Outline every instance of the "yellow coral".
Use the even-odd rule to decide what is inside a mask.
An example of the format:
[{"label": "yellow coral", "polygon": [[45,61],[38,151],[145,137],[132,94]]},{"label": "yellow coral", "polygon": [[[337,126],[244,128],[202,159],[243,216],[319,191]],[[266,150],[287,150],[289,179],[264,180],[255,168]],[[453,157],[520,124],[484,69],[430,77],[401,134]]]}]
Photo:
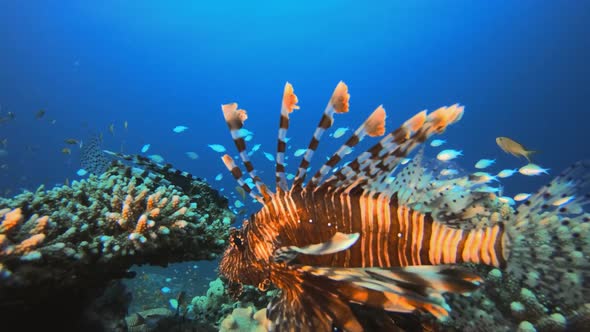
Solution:
[{"label": "yellow coral", "polygon": [[125,223],[129,220],[132,210],[131,212],[132,207],[131,205],[133,201],[133,196],[131,195],[127,195],[127,196],[124,203],[121,215],[125,222]]},{"label": "yellow coral", "polygon": [[138,221],[135,228],[134,233],[138,233],[140,234],[144,232],[147,228],[147,223],[148,219],[146,214],[143,214],[138,220]]},{"label": "yellow coral", "polygon": [[149,191],[147,189],[143,189],[136,197],[135,200],[135,202],[141,202],[146,198]]},{"label": "yellow coral", "polygon": [[9,212],[4,215],[4,219],[1,225],[0,226],[0,233],[4,233],[12,229],[21,223],[22,219],[23,221],[22,211],[19,207]]},{"label": "yellow coral", "polygon": [[156,203],[156,196],[153,194],[149,196],[146,205],[146,209],[149,211],[153,210]]},{"label": "yellow coral", "polygon": [[150,217],[155,218],[158,216],[159,216],[160,212],[160,208],[153,208],[155,209],[151,209],[149,213],[150,213]]},{"label": "yellow coral", "polygon": [[168,202],[168,199],[169,198],[165,197],[159,202],[158,207],[161,208],[162,208],[166,206]]},{"label": "yellow coral", "polygon": [[180,197],[178,195],[174,195],[172,198],[172,208],[176,209],[179,204],[180,200]]},{"label": "yellow coral", "polygon": [[44,241],[45,237],[45,234],[41,233],[40,234],[36,234],[24,240],[16,246],[14,250],[14,254],[19,254],[26,253],[30,251],[35,248]]},{"label": "yellow coral", "polygon": [[47,228],[49,220],[49,218],[48,216],[44,216],[42,217],[41,217],[36,220],[36,224],[34,228],[30,231],[30,234],[36,234],[43,233]]}]

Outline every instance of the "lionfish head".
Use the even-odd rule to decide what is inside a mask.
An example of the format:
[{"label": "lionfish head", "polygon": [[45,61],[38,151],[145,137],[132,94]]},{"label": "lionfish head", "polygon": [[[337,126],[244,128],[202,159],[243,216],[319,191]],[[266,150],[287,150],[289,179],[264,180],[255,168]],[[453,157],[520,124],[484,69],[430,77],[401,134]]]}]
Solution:
[{"label": "lionfish head", "polygon": [[246,239],[243,229],[231,228],[229,238],[229,244],[224,253],[220,262],[219,269],[220,273],[231,282],[237,283],[241,283],[244,278],[247,263],[245,262],[246,258],[245,252],[246,248]]},{"label": "lionfish head", "polygon": [[219,266],[219,272],[232,284],[239,286],[243,284],[252,285],[259,285],[265,278],[263,272],[257,266],[253,260],[251,255],[248,240],[246,235],[248,230],[248,222],[246,221],[241,229],[234,228],[230,229],[229,244],[222,257]]}]

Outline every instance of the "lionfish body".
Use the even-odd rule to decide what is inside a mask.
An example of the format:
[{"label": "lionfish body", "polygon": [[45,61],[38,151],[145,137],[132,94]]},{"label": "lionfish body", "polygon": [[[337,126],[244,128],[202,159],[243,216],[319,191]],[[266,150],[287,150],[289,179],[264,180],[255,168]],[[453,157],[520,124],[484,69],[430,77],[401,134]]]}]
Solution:
[{"label": "lionfish body", "polygon": [[[223,112],[245,167],[254,184],[253,189],[244,181],[242,171],[227,154],[222,159],[242,188],[264,206],[240,228],[231,230],[230,244],[220,263],[220,271],[231,283],[256,285],[264,291],[271,283],[281,290],[281,295],[269,304],[267,313],[271,330],[290,331],[332,331],[334,327],[349,331],[363,331],[363,325],[351,306],[362,305],[373,308],[377,314],[382,311],[407,313],[420,310],[444,320],[450,309],[441,295],[445,292],[465,293],[476,289],[481,280],[477,275],[450,266],[462,262],[480,263],[500,267],[506,266],[512,246],[528,228],[521,225],[520,231],[506,226],[512,217],[493,208],[493,195],[474,192],[458,196],[448,189],[454,186],[468,187],[465,179],[451,183],[435,181],[426,174],[415,175],[423,171],[419,164],[405,168],[392,182],[390,175],[410,152],[431,136],[443,131],[462,117],[463,107],[456,105],[441,108],[431,113],[420,112],[394,131],[386,135],[375,145],[325,179],[343,157],[366,136],[382,136],[385,131],[385,111],[380,105],[304,186],[306,171],[323,133],[332,125],[334,113],[347,113],[349,95],[345,84],[341,82],[335,90],[315,132],[291,186],[286,185],[284,161],[289,115],[297,106],[297,99],[290,84],[285,87],[281,115],[276,162],[276,192],[271,192],[257,175],[247,153],[245,141],[239,134],[247,115],[234,104],[223,105]],[[384,330],[397,330],[395,323],[388,316],[376,314]],[[486,215],[487,223],[472,222],[480,215]]]}]

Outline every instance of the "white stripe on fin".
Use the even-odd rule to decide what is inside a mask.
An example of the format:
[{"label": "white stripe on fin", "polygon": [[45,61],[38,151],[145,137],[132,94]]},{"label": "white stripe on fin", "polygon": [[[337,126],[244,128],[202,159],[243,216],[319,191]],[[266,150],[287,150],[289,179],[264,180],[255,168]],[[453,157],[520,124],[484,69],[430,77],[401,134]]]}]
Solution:
[{"label": "white stripe on fin", "polygon": [[274,255],[276,261],[290,261],[298,255],[296,254],[317,255],[322,255],[331,254],[345,250],[351,247],[358,239],[360,235],[359,233],[346,234],[337,231],[328,241],[322,243],[309,245],[303,247],[291,246],[282,247],[276,250]]}]

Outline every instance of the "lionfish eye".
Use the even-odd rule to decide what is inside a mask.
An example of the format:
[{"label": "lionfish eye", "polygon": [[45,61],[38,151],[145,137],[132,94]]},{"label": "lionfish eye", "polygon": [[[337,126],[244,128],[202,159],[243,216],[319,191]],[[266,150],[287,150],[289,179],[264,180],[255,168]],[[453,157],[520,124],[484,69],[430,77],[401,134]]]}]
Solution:
[{"label": "lionfish eye", "polygon": [[230,242],[231,246],[241,251],[243,251],[244,247],[244,243],[242,235],[237,229],[232,229],[230,232]]}]

